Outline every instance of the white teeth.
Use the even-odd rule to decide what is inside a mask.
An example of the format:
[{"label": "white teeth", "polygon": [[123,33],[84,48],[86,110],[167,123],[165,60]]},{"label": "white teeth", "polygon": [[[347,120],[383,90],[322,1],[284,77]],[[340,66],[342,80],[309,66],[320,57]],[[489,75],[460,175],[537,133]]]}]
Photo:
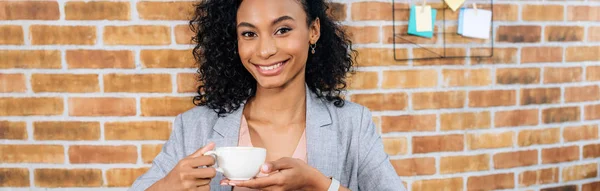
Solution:
[{"label": "white teeth", "polygon": [[268,66],[259,66],[262,70],[266,70],[266,71],[275,69],[280,67],[283,63],[281,62],[274,65]]}]

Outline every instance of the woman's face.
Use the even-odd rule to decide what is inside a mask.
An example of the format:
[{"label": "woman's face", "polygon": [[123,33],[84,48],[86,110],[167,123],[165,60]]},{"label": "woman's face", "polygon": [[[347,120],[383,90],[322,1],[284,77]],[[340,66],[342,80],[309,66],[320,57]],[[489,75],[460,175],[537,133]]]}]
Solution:
[{"label": "woman's face", "polygon": [[309,45],[317,41],[319,34],[319,25],[317,21],[309,27],[306,22],[307,16],[303,9],[301,2],[297,0],[243,0],[238,10],[236,22],[237,28],[238,50],[240,58],[244,66],[253,76],[256,80],[259,86],[266,88],[276,88],[284,86],[293,81],[297,82],[301,80],[304,84],[304,75],[309,49]]}]

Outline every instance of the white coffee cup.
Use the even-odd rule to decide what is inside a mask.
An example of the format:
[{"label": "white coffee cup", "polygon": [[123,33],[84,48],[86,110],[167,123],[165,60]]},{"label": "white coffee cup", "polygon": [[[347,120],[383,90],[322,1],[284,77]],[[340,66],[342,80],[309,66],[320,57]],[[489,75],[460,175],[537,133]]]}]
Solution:
[{"label": "white coffee cup", "polygon": [[265,163],[266,157],[266,149],[262,148],[254,147],[220,147],[213,151],[209,151],[203,154],[206,155],[211,155],[216,158],[216,171],[221,173],[230,180],[248,180],[254,177],[259,173],[261,165]]}]

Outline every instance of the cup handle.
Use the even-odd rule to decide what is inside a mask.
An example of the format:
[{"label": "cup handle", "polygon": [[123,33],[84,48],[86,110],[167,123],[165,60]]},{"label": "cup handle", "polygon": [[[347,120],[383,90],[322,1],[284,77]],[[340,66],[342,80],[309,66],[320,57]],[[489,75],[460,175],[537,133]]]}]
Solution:
[{"label": "cup handle", "polygon": [[[214,151],[208,151],[203,154],[204,155],[210,155],[215,159],[215,163],[217,163],[217,160],[216,160],[218,156],[216,152]],[[217,172],[224,173],[223,169],[220,167],[215,167],[215,169]]]}]

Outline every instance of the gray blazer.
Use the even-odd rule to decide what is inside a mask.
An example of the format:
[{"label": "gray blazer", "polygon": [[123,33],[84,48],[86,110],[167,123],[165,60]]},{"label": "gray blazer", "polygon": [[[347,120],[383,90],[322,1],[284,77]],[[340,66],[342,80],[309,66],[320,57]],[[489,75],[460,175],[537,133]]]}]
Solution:
[{"label": "gray blazer", "polygon": [[[331,176],[340,181],[342,185],[352,190],[373,190],[381,191],[385,190],[402,191],[406,190],[390,162],[388,156],[384,151],[381,137],[377,132],[369,111],[366,107],[347,101],[343,107],[339,108],[330,103],[319,98],[307,88],[306,105],[306,129],[308,164],[317,169],[326,176]],[[177,116],[174,122],[172,133],[160,152],[153,161],[151,168],[145,173],[137,178],[129,190],[133,191],[144,190],[166,175],[181,159],[193,153],[204,145],[211,141],[216,143],[216,147],[231,146],[237,146],[241,117],[244,104],[239,109],[223,117],[218,117],[214,111],[204,106],[196,107]],[[231,190],[232,186],[222,186],[218,184],[224,176],[218,172],[211,182],[211,190]]]}]

